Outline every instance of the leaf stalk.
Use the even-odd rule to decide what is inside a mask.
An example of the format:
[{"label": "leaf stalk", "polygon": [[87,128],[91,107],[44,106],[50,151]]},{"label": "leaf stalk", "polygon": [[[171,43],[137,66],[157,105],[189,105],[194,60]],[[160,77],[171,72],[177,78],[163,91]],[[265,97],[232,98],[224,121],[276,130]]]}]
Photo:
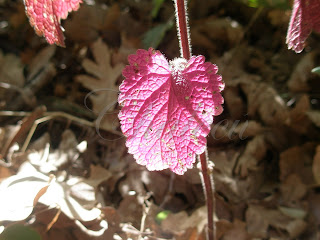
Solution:
[{"label": "leaf stalk", "polygon": [[187,5],[186,0],[174,0],[175,9],[176,17],[176,21],[178,36],[180,48],[180,52],[181,56],[182,57],[188,60],[189,60],[191,56],[191,52],[190,35],[188,24],[187,7]]},{"label": "leaf stalk", "polygon": [[200,155],[199,156],[201,167],[201,179],[203,187],[203,190],[205,194],[207,207],[207,217],[208,221],[207,228],[207,239],[210,240],[215,240],[216,238],[216,230],[214,220],[215,205],[214,190],[214,182],[212,176],[212,169],[208,168],[208,160],[209,162],[207,155],[208,153],[206,149],[205,152]]},{"label": "leaf stalk", "polygon": [[[203,187],[206,198],[207,208],[207,216],[208,220],[207,233],[207,240],[215,240],[216,233],[213,215],[215,211],[214,188],[213,181],[210,168],[208,170],[208,164],[207,149],[205,152],[198,156],[201,164],[202,182]],[[181,57],[189,60],[192,54],[191,50],[190,35],[188,24],[187,8],[187,4],[186,0],[174,0],[175,9],[176,15],[176,21],[180,50]]]}]

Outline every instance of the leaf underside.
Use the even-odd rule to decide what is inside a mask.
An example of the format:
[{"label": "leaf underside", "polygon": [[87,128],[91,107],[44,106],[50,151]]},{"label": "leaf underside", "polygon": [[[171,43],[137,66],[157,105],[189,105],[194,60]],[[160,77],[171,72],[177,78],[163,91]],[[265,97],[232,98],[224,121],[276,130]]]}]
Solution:
[{"label": "leaf underside", "polygon": [[288,49],[291,49],[298,53],[300,53],[304,48],[305,42],[307,38],[313,30],[319,32],[320,32],[320,0],[294,0],[294,3],[290,21],[287,34],[286,42],[288,45]]},{"label": "leaf underside", "polygon": [[221,113],[223,100],[220,93],[224,86],[221,76],[217,75],[217,66],[204,61],[204,56],[192,57],[189,61],[178,59],[168,62],[160,52],[151,48],[147,51],[139,49],[135,55],[129,55],[129,64],[123,71],[123,76],[126,78],[120,87],[119,104],[123,106],[119,116],[122,131],[127,138],[126,144],[129,150],[139,164],[144,165],[150,170],[160,170],[168,168],[178,174],[183,174],[188,168],[192,168],[196,155],[204,152],[206,145],[206,137],[210,131],[210,125],[213,121],[213,116]]},{"label": "leaf underside", "polygon": [[81,0],[24,0],[25,7],[26,9],[26,13],[29,18],[30,25],[34,27],[36,33],[40,36],[44,36],[49,44],[56,44],[61,46],[65,46],[63,33],[60,24],[60,19],[66,19],[69,12],[78,10]]}]

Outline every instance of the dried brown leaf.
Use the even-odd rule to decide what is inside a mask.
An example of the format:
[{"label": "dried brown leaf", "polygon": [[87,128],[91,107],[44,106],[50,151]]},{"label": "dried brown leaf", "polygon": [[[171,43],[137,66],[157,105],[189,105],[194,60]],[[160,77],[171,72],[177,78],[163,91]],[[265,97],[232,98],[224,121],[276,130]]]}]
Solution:
[{"label": "dried brown leaf", "polygon": [[210,50],[220,50],[222,45],[218,46],[212,45],[212,42],[218,42],[220,41],[227,45],[227,47],[231,47],[238,43],[242,37],[244,32],[242,27],[239,22],[237,22],[229,18],[220,18],[210,17],[206,19],[198,21],[198,24],[194,24],[192,30],[193,41],[193,45],[197,45],[204,46]]},{"label": "dried brown leaf", "polygon": [[204,206],[199,208],[190,215],[190,216],[184,211],[174,214],[169,214],[167,218],[162,221],[161,224],[163,230],[168,232],[178,234],[185,231],[190,228],[196,227],[199,234],[200,233],[202,232],[207,223],[207,208]]},{"label": "dried brown leaf", "polygon": [[137,196],[131,196],[127,195],[121,201],[117,210],[119,215],[120,215],[121,222],[129,222],[133,224],[135,226],[139,228],[142,215],[142,210],[143,210],[142,206],[143,202],[142,204],[138,199]]},{"label": "dried brown leaf", "polygon": [[258,135],[248,142],[246,148],[244,152],[240,157],[237,165],[235,171],[238,174],[242,177],[244,177],[248,176],[250,170],[251,171],[255,171],[257,170],[262,166],[258,167],[258,166],[260,162],[264,157],[266,153],[267,149],[266,143],[263,135]]},{"label": "dried brown leaf", "polygon": [[248,98],[248,116],[255,116],[256,113],[258,113],[262,121],[268,125],[275,126],[285,123],[288,117],[288,111],[286,105],[283,100],[275,90],[275,89],[265,83],[261,83],[250,81],[240,84]]},{"label": "dried brown leaf", "polygon": [[264,130],[264,129],[261,124],[256,121],[252,120],[251,120],[239,124],[234,130],[234,132],[238,134],[240,139],[243,140],[249,137],[253,137],[263,132]]},{"label": "dried brown leaf", "polygon": [[83,84],[88,89],[92,90],[88,95],[93,105],[93,112],[99,116],[96,122],[98,127],[106,130],[113,131],[118,127],[118,121],[115,113],[113,112],[117,102],[118,88],[116,82],[119,77],[124,66],[123,64],[118,64],[114,66],[111,65],[111,51],[105,43],[99,38],[91,47],[95,62],[89,59],[84,59],[82,65],[87,72],[95,77],[88,75],[80,75],[76,76],[76,80]]},{"label": "dried brown leaf", "polygon": [[224,97],[227,108],[230,113],[231,117],[236,120],[239,119],[241,119],[246,113],[246,105],[240,95],[238,87],[227,87],[224,91]]},{"label": "dried brown leaf", "polygon": [[312,170],[314,178],[317,184],[320,184],[320,146],[319,144],[316,148],[316,152],[313,159]]},{"label": "dried brown leaf", "polygon": [[216,223],[216,235],[217,239],[221,239],[224,234],[231,229],[232,229],[233,225],[232,223],[224,219],[219,219]]},{"label": "dried brown leaf", "polygon": [[239,158],[240,153],[239,149],[232,149],[224,151],[217,151],[214,149],[209,149],[209,157],[213,162],[214,160],[215,168],[213,169],[217,169],[219,172],[231,177],[233,176],[233,170],[238,158]]},{"label": "dried brown leaf", "polygon": [[281,211],[274,209],[269,209],[262,206],[250,204],[246,213],[247,228],[249,233],[254,237],[266,238],[270,237],[269,232],[269,225],[279,230],[285,230],[288,234],[287,238],[296,238],[305,230],[307,225],[306,222],[300,219],[294,219],[287,216],[281,213]]},{"label": "dried brown leaf", "polygon": [[315,192],[311,192],[308,196],[308,201],[310,210],[309,211],[310,215],[311,215],[310,217],[315,225],[318,226],[320,223],[320,203],[319,205],[320,199],[320,194],[318,194]]},{"label": "dried brown leaf", "polygon": [[305,184],[312,184],[314,181],[312,173],[312,168],[313,154],[315,146],[314,143],[307,143],[303,145],[291,147],[280,154],[279,169],[280,167],[280,180],[283,181],[291,174],[297,174],[303,182]]},{"label": "dried brown leaf", "polygon": [[[1,50],[0,53],[0,76],[1,82],[7,83],[17,87],[23,87],[25,83],[25,79],[23,73],[23,65],[21,62],[20,58],[12,54],[3,54]],[[1,93],[3,93],[2,91],[1,89]]]},{"label": "dried brown leaf", "polygon": [[306,113],[309,118],[316,126],[320,128],[320,111],[310,111],[306,112]]},{"label": "dried brown leaf", "polygon": [[34,78],[36,74],[38,74],[40,70],[46,66],[49,62],[52,57],[55,53],[56,49],[56,45],[50,45],[44,48],[34,57],[29,65],[28,70],[28,75],[27,79],[28,81]]},{"label": "dried brown leaf", "polygon": [[310,88],[308,84],[308,80],[311,74],[311,70],[315,67],[315,60],[317,53],[318,52],[312,51],[311,52],[307,54],[303,57],[301,59],[295,67],[288,82],[288,86],[291,92],[305,92],[309,90]]},{"label": "dried brown leaf", "polygon": [[289,112],[289,117],[286,122],[294,131],[303,134],[307,133],[310,129],[311,125],[311,123],[309,119],[306,114],[306,112],[310,110],[311,106],[310,104],[310,100],[308,95],[302,95],[301,97],[294,108]]},{"label": "dried brown leaf", "polygon": [[302,182],[300,177],[299,176],[295,174],[291,174],[284,180],[280,186],[280,188],[282,195],[283,201],[288,204],[292,203],[293,202],[297,202],[303,198],[306,195],[307,191],[307,186]]},{"label": "dried brown leaf", "polygon": [[242,240],[247,240],[251,239],[247,231],[246,226],[247,224],[244,222],[237,219],[235,219],[230,229],[226,231],[226,232],[223,236],[222,240],[235,240],[233,239]]},{"label": "dried brown leaf", "polygon": [[252,172],[251,170],[250,174],[246,178],[242,178],[234,173],[235,164],[237,163],[240,153],[244,151],[242,147],[234,149],[230,149],[227,151],[219,151],[215,150],[211,151],[209,158],[214,161],[215,165],[214,171],[213,175],[216,188],[216,191],[222,193],[223,195],[228,201],[236,203],[243,200],[249,198],[253,194],[257,192],[264,180],[263,168]]},{"label": "dried brown leaf", "polygon": [[84,3],[78,11],[74,13],[72,18],[67,21],[64,26],[66,30],[66,36],[73,41],[88,44],[98,39],[102,32],[106,32],[117,28],[116,21],[120,15],[120,9],[118,5],[114,4],[108,9],[102,7],[98,4],[92,5],[85,5]]}]

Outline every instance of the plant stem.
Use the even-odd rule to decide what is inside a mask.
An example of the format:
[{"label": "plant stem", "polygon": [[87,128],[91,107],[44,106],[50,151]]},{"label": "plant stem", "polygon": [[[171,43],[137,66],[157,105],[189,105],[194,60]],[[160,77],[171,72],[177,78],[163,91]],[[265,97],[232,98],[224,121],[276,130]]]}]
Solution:
[{"label": "plant stem", "polygon": [[[215,234],[216,236],[213,214],[215,210],[215,203],[213,194],[214,190],[213,180],[210,173],[211,169],[208,169],[207,149],[206,151],[199,156],[201,165],[202,179],[202,184],[203,186],[207,204],[207,216],[208,220],[207,239],[210,240],[216,240]],[[176,22],[179,41],[180,47],[180,53],[182,57],[188,60],[191,56],[191,52],[190,35],[188,26],[187,7],[186,0],[174,0],[176,15]]]},{"label": "plant stem", "polygon": [[188,60],[191,56],[190,34],[189,31],[188,24],[187,9],[187,5],[185,0],[174,0],[175,5],[176,17],[176,22],[178,35],[180,47],[180,51],[181,57],[182,57]]},{"label": "plant stem", "polygon": [[210,240],[215,240],[216,238],[216,232],[214,220],[215,203],[214,194],[214,184],[211,173],[211,169],[208,169],[208,165],[207,150],[199,156],[201,165],[202,180],[202,184],[204,189],[206,199],[207,207],[207,217],[208,221],[207,230],[207,239]]}]

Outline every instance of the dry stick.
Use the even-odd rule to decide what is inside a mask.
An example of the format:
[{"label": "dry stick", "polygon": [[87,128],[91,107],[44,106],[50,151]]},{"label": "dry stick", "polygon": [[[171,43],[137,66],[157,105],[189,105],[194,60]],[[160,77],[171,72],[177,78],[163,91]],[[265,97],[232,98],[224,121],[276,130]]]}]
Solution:
[{"label": "dry stick", "polygon": [[39,106],[41,107],[38,107],[29,115],[24,118],[21,125],[19,130],[16,133],[10,140],[6,142],[3,148],[0,153],[2,157],[8,156],[7,155],[9,150],[12,145],[27,134],[30,129],[37,118],[39,118],[46,110],[47,109],[43,106]]},{"label": "dry stick", "polygon": [[75,121],[88,126],[93,127],[94,125],[94,123],[88,121],[63,112],[54,112],[50,115],[46,116],[42,118],[40,118],[35,121],[34,122],[31,128],[21,149],[22,152],[26,151],[26,150],[35,131],[38,125],[43,122],[48,121],[57,117],[64,117],[71,120],[71,121]]},{"label": "dry stick", "polygon": [[[176,20],[178,36],[179,40],[181,57],[182,57],[188,60],[191,56],[191,52],[190,35],[188,25],[187,9],[187,5],[185,0],[174,0],[175,9],[176,13]],[[208,224],[207,239],[212,240],[216,239],[215,232],[215,226],[213,218],[213,214],[215,210],[213,194],[213,182],[209,174],[208,167],[207,150],[199,156],[201,164],[203,184],[206,197],[207,207],[208,220]]]},{"label": "dry stick", "polygon": [[151,206],[151,205],[148,201],[147,199],[151,197],[149,196],[145,198],[143,206],[143,214],[141,219],[140,232],[138,239],[141,240],[139,239],[144,239],[142,235],[142,234],[144,231],[146,218],[149,213]]}]

